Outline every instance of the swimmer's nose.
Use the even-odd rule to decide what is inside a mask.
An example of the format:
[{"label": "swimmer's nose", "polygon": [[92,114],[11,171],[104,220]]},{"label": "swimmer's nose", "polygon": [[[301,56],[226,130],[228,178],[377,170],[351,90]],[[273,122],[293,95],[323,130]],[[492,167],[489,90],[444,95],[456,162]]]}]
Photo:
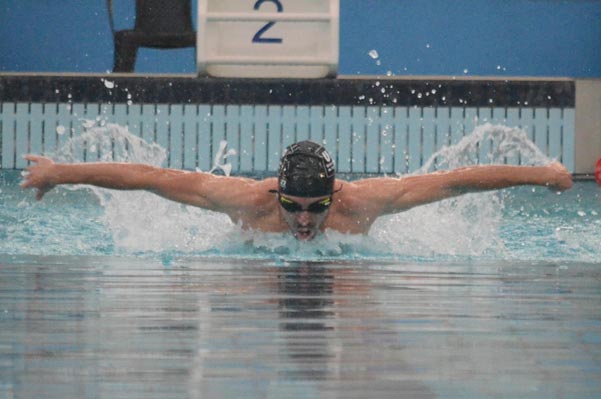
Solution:
[{"label": "swimmer's nose", "polygon": [[311,213],[307,211],[302,211],[297,213],[297,218],[296,216],[297,223],[301,226],[306,226],[310,224],[311,222]]}]

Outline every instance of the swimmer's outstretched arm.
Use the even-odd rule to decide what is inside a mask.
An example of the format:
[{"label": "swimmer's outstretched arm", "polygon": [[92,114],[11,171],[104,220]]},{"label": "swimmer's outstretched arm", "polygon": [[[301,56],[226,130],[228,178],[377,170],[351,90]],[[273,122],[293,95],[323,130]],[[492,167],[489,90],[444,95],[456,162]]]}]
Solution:
[{"label": "swimmer's outstretched arm", "polygon": [[398,179],[380,178],[358,181],[357,185],[363,185],[366,190],[360,190],[367,193],[373,190],[378,196],[372,200],[380,207],[377,212],[381,214],[400,212],[416,206],[433,202],[467,193],[499,189],[523,185],[545,186],[552,190],[563,191],[572,187],[572,177],[565,167],[559,163],[555,162],[544,166],[525,166],[489,165],[475,166],[421,175],[409,176]]},{"label": "swimmer's outstretched arm", "polygon": [[[162,168],[141,164],[117,163],[92,163],[58,164],[45,157],[28,154],[25,158],[33,163],[27,170],[25,178],[21,184],[22,188],[37,188],[36,199],[41,200],[44,195],[57,185],[66,184],[82,184],[120,190],[146,190],[171,200],[212,210],[225,212],[233,207],[246,205],[234,203],[248,198],[248,194],[245,188],[251,183],[251,179],[217,176],[207,173]],[[235,195],[240,191],[240,195]]]}]

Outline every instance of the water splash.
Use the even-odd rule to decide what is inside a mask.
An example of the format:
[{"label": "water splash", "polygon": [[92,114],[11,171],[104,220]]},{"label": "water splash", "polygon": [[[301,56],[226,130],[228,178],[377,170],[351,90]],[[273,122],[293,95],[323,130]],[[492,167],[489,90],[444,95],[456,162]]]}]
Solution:
[{"label": "water splash", "polygon": [[[311,243],[298,242],[286,234],[260,234],[242,231],[224,215],[174,203],[145,192],[125,192],[91,188],[100,201],[104,211],[100,219],[109,230],[118,253],[134,254],[155,253],[178,253],[207,256],[247,257],[299,259],[376,259],[392,258],[431,259],[461,257],[477,257],[512,258],[508,251],[516,253],[515,248],[507,248],[507,228],[503,226],[505,201],[503,194],[492,192],[467,195],[416,208],[406,212],[378,219],[368,237],[352,236],[329,231]],[[473,133],[463,138],[456,144],[443,148],[432,156],[417,173],[484,163],[517,163],[531,165],[545,164],[550,161],[528,138],[523,130],[498,125],[484,124],[476,127]],[[85,122],[83,135],[72,139],[55,154],[54,158],[65,163],[89,160],[145,163],[161,167],[167,157],[165,149],[156,144],[148,143],[116,124],[100,124]],[[229,174],[231,166],[225,160],[236,152],[226,147],[227,143],[222,142],[215,158],[213,169]],[[582,250],[565,224],[552,234],[558,240],[566,243],[570,254]]]},{"label": "water splash", "polygon": [[[187,252],[202,251],[219,246],[236,226],[224,215],[175,203],[146,192],[132,191],[127,192],[89,187],[97,195],[104,210],[102,221],[110,230],[116,247],[122,251],[138,253],[143,252],[179,251]],[[156,144],[147,142],[129,132],[126,128],[110,123],[102,126],[84,124],[84,132],[79,136],[73,138],[58,151],[54,158],[62,162],[82,162],[84,156],[88,161],[141,163],[157,166],[163,165],[167,157],[166,150]]]},{"label": "water splash", "polygon": [[419,170],[418,173],[425,173],[441,169],[449,169],[478,164],[499,164],[503,163],[527,165],[542,165],[551,161],[528,137],[526,132],[522,129],[486,123],[481,125],[477,125],[472,133],[464,137],[456,144],[444,147],[432,155]]},{"label": "water splash", "polygon": [[[389,248],[398,253],[422,256],[442,255],[453,256],[507,256],[504,241],[499,233],[503,218],[504,204],[502,195],[498,192],[487,192],[466,195],[419,207],[376,221],[371,233],[378,241],[386,243]],[[463,138],[456,144],[444,147],[433,155],[415,174],[421,174],[439,170],[479,164],[497,164],[512,161],[528,165],[539,165],[548,163],[549,159],[529,140],[525,132],[520,129],[486,123],[475,128],[474,132]]]},{"label": "water splash", "polygon": [[213,166],[209,172],[212,173],[218,170],[222,170],[226,176],[230,176],[232,167],[231,163],[227,163],[227,158],[231,156],[235,156],[238,152],[234,149],[229,149],[226,153],[227,141],[221,140],[219,148],[214,158]]},{"label": "water splash", "polygon": [[369,51],[368,54],[376,63],[376,65],[380,66],[381,64],[381,60],[380,60],[378,51],[375,49],[373,49]]},{"label": "water splash", "polygon": [[67,141],[53,156],[56,161],[63,162],[82,162],[86,161],[143,163],[155,166],[163,165],[168,156],[166,150],[156,143],[149,143],[131,133],[125,127],[111,123],[100,123],[94,120],[82,120],[83,133]]}]

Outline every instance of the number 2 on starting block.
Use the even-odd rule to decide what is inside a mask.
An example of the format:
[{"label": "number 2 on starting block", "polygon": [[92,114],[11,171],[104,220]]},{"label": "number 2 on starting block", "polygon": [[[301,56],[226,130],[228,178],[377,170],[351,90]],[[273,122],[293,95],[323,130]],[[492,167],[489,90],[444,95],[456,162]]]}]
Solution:
[{"label": "number 2 on starting block", "polygon": [[223,77],[262,77],[317,78],[336,75],[338,63],[339,17],[339,0],[199,0],[198,13],[197,61],[199,74]]}]

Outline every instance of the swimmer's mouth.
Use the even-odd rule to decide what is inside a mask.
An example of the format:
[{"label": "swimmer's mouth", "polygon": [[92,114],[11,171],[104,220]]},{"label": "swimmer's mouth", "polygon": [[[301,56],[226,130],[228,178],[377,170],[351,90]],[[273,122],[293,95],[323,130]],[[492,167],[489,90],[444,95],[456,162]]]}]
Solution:
[{"label": "swimmer's mouth", "polygon": [[295,234],[295,237],[300,240],[304,241],[313,239],[315,234],[314,235],[313,229],[305,228],[298,228]]}]

